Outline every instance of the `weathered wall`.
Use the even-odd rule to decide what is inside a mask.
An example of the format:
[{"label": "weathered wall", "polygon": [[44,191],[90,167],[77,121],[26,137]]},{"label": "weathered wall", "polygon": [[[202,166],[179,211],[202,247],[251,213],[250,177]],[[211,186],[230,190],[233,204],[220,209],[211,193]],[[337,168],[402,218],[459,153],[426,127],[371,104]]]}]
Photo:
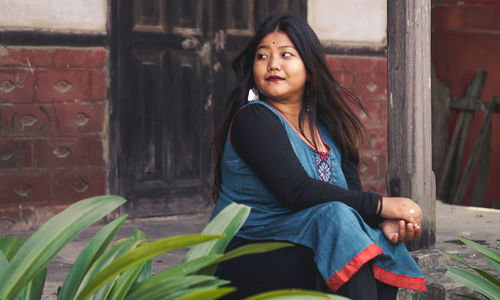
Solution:
[{"label": "weathered wall", "polygon": [[[499,53],[500,45],[500,2],[496,0],[468,0],[464,1],[448,0],[443,0],[443,4],[433,6],[432,60],[436,68],[437,77],[450,89],[450,97],[464,98],[467,87],[474,77],[479,68],[489,72],[480,99],[489,102],[494,94],[500,97],[500,57]],[[500,115],[494,114],[492,124],[491,157],[485,199],[485,207],[500,206],[500,156],[496,155],[500,150]],[[469,134],[462,164],[462,172],[471,153],[485,115],[483,112],[476,112]],[[464,205],[471,203],[475,180],[475,174],[470,181],[464,199]],[[457,110],[450,110],[449,121],[449,137],[451,137],[457,116]]]},{"label": "weathered wall", "polygon": [[40,224],[49,216],[75,201],[88,197],[105,193],[106,189],[106,165],[105,158],[107,89],[106,84],[106,64],[107,50],[98,48],[82,49],[46,47],[0,47],[0,233],[14,224],[19,227],[28,227]]},{"label": "weathered wall", "polygon": [[361,146],[361,158],[359,170],[364,189],[380,193],[386,195],[385,178],[385,174],[387,170],[387,61],[385,57],[355,56],[329,56],[328,59],[329,66],[335,78],[345,87],[351,90],[362,102],[370,115],[366,115],[363,111],[356,110],[357,115],[359,116],[366,128],[367,134],[365,141]]},{"label": "weathered wall", "polygon": [[[342,52],[342,55],[328,54],[329,67],[335,78],[345,87],[351,90],[361,101],[366,108],[369,115],[357,110],[358,115],[366,126],[367,134],[365,142],[361,147],[361,159],[359,170],[364,189],[370,190],[386,195],[385,175],[387,168],[387,60],[384,48],[386,44],[387,10],[387,0],[355,0],[351,1],[335,0],[308,0],[308,21],[326,47],[335,48],[334,52]],[[371,51],[374,49],[383,49],[376,51]]]},{"label": "weathered wall", "polygon": [[352,0],[348,1],[342,0],[308,0],[308,22],[322,41],[331,41],[337,43],[349,43],[369,45],[386,43],[387,11],[387,0]]},{"label": "weathered wall", "polygon": [[[87,37],[107,34],[108,6],[107,0],[69,0],[65,1],[49,0],[44,1],[30,0],[2,0],[0,4],[0,37],[4,37],[3,33],[30,32],[34,35],[24,35],[32,40],[20,42],[25,46],[10,45],[5,41],[0,39],[0,233],[12,227],[25,228],[39,225],[51,216],[75,201],[106,192],[107,178],[106,174],[107,148],[107,83],[108,71],[107,62],[108,50],[103,47],[62,47],[70,43],[62,39],[69,33],[83,37]],[[57,46],[40,40],[48,33],[57,42]],[[43,47],[30,46],[30,43],[48,45]]]},{"label": "weathered wall", "polygon": [[78,32],[82,31],[106,33],[107,11],[107,0],[67,0],[63,1],[57,0],[46,0],[42,1],[36,0],[2,0],[0,4],[0,28],[4,29],[19,30],[36,30],[67,31]]}]

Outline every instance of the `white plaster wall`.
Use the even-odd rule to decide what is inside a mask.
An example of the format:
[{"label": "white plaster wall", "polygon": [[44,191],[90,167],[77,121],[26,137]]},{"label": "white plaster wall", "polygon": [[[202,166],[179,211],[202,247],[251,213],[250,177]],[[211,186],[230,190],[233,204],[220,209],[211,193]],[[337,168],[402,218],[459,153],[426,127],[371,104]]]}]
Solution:
[{"label": "white plaster wall", "polygon": [[79,32],[77,31],[90,32],[106,33],[107,9],[107,0],[0,0],[0,30],[12,29],[13,30],[39,30],[62,31]]},{"label": "white plaster wall", "polygon": [[373,44],[378,45],[386,43],[387,11],[387,0],[308,0],[308,22],[322,41],[327,41],[343,43],[366,44]]}]

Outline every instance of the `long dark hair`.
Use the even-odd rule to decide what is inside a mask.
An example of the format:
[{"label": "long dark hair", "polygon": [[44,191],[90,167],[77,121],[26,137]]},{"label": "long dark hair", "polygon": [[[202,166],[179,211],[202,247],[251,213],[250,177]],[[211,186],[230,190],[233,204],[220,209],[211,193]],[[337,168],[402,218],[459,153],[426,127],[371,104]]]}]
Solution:
[{"label": "long dark hair", "polygon": [[[224,110],[222,121],[215,133],[212,142],[212,152],[215,156],[215,172],[212,193],[213,199],[217,199],[221,183],[221,162],[223,151],[231,120],[236,112],[247,103],[247,97],[249,89],[255,86],[253,71],[253,66],[256,49],[262,38],[275,31],[286,33],[296,48],[306,68],[308,79],[304,95],[302,109],[299,115],[299,122],[300,130],[303,134],[302,123],[307,113],[309,117],[309,123],[312,137],[314,137],[314,124],[319,116],[340,148],[343,158],[357,164],[359,163],[359,154],[358,147],[364,136],[365,130],[363,125],[347,103],[350,102],[366,113],[365,109],[357,97],[341,86],[333,77],[329,71],[324,50],[318,38],[310,26],[301,18],[291,15],[279,15],[270,17],[260,25],[255,35],[243,52],[236,57],[231,66],[238,77],[236,86],[229,95]],[[316,146],[314,138],[312,144]]]}]

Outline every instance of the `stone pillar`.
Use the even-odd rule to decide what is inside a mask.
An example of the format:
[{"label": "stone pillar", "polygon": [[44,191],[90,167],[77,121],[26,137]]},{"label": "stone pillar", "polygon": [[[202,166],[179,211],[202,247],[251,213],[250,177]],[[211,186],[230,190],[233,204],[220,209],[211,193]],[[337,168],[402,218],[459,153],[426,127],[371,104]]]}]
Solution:
[{"label": "stone pillar", "polygon": [[406,245],[411,250],[415,250],[431,248],[435,243],[435,231],[436,227],[435,212],[435,179],[432,169],[431,114],[431,89],[430,20],[431,5],[430,0],[388,0],[388,171],[386,175],[387,188],[389,196],[396,196],[409,197],[419,204],[423,210],[422,237]]}]

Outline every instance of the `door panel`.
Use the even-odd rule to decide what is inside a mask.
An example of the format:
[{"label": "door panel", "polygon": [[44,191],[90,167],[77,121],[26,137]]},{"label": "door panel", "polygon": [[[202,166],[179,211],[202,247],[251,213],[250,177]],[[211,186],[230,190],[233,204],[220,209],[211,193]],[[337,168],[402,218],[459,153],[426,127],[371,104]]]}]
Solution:
[{"label": "door panel", "polygon": [[206,211],[211,206],[211,163],[209,157],[210,139],[234,77],[230,68],[230,62],[238,52],[242,50],[255,32],[255,28],[269,13],[293,8],[296,13],[305,17],[305,0],[266,1],[256,0],[237,1],[221,0],[142,0],[126,1],[112,0],[116,22],[113,37],[115,48],[112,81],[116,87],[113,94],[111,112],[111,153],[116,156],[116,178],[111,179],[118,184],[111,189],[129,200],[124,210],[133,216],[152,216]]}]

